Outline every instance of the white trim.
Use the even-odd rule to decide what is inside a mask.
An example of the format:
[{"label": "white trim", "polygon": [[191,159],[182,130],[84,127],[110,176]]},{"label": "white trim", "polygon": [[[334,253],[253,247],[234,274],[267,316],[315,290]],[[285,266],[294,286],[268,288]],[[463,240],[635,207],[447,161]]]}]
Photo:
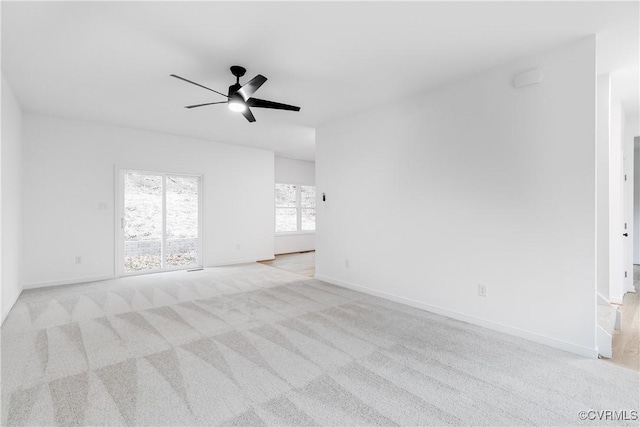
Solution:
[{"label": "white trim", "polygon": [[57,286],[76,284],[95,282],[115,279],[115,275],[107,275],[105,276],[95,276],[85,277],[74,279],[64,279],[52,281],[30,283],[23,286],[23,289],[33,289]]},{"label": "white trim", "polygon": [[380,291],[370,289],[365,287],[329,277],[316,274],[316,278],[325,282],[357,291],[420,309],[484,327],[493,330],[529,340],[538,343],[546,345],[586,357],[596,359],[598,354],[597,349],[592,349],[517,328],[488,320],[479,318],[454,311],[407,298]]},{"label": "white trim", "polygon": [[118,277],[121,273],[122,268],[120,266],[119,260],[123,258],[122,248],[120,248],[120,243],[122,239],[121,235],[122,231],[121,224],[121,220],[124,216],[123,211],[123,204],[120,197],[124,192],[122,186],[124,181],[123,178],[125,168],[123,168],[117,165],[114,165],[114,204],[113,202],[114,210],[114,252],[113,275],[114,277]]},{"label": "white trim", "polygon": [[7,317],[10,312],[14,306],[21,294],[24,289],[23,287],[17,294],[12,301],[9,306],[6,312],[4,313],[2,313],[2,318],[0,323],[0,327],[3,324]]},{"label": "white trim", "polygon": [[196,175],[199,177],[198,184],[198,259],[197,259],[199,267],[196,268],[204,268],[204,254],[203,250],[204,246],[204,226],[203,215],[204,203],[203,199],[204,191],[204,187],[205,173]]},{"label": "white trim", "polygon": [[[166,264],[167,260],[165,258],[167,250],[167,201],[166,203],[167,195],[167,175],[163,173],[162,178],[162,196],[161,200],[162,206],[162,210],[161,214],[162,220],[162,233],[161,237],[160,260],[161,270],[166,270]],[[198,230],[198,234],[200,234],[200,230]]]}]

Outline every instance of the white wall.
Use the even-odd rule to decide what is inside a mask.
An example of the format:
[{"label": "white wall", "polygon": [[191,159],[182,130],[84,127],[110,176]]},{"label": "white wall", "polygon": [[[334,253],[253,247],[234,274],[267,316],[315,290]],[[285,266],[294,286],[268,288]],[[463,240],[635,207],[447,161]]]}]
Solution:
[{"label": "white wall", "polygon": [[[133,169],[203,174],[203,260],[205,266],[273,258],[274,240],[273,180],[274,174],[273,152],[188,138],[36,115],[28,114],[24,118],[24,257],[25,261],[24,280],[25,286],[65,283],[110,277],[114,274],[114,201],[115,193],[114,164]],[[108,210],[97,210],[98,202],[108,202]],[[75,264],[75,255],[82,256],[83,264]]]},{"label": "white wall", "polygon": [[1,281],[0,304],[2,322],[22,291],[21,262],[22,216],[21,182],[22,174],[22,112],[9,85],[2,73],[2,124],[0,153],[1,165],[1,252],[0,261]]},{"label": "white wall", "polygon": [[[317,192],[326,192],[327,202],[318,202],[317,249],[317,278],[348,286],[583,354],[595,357],[596,291],[595,97],[596,93],[595,37],[589,37],[570,46],[462,81],[415,99],[369,111],[319,127],[316,132]],[[543,69],[546,78],[542,84],[515,90],[510,83],[515,74],[536,67]],[[478,297],[478,283],[488,286],[488,297]]]},{"label": "white wall", "polygon": [[[315,163],[307,161],[275,157],[275,183],[287,183],[305,185],[315,185]],[[297,252],[315,250],[315,233],[311,232],[302,232],[300,233],[277,234],[275,238],[275,254],[280,254]]]},{"label": "white wall", "polygon": [[628,142],[629,140],[634,141],[634,191],[633,226],[634,235],[633,252],[633,264],[640,264],[640,144],[635,144],[634,138],[640,136],[640,125],[638,117],[627,117],[624,134],[624,138]]},{"label": "white wall", "polygon": [[634,241],[633,245],[634,249],[634,253],[633,260],[634,264],[640,264],[640,143],[634,140],[634,166],[635,164],[634,173]]},{"label": "white wall", "polygon": [[[637,122],[638,117],[630,117],[630,125],[626,124],[627,118],[620,99],[627,95],[623,92],[627,89],[619,73],[611,75],[609,139],[610,149],[610,185],[609,189],[610,207],[609,211],[610,227],[610,239],[609,243],[610,261],[609,301],[621,304],[625,293],[633,289],[634,225],[634,189],[635,185],[634,172],[634,144],[631,130]],[[623,238],[623,234],[629,235]]]},{"label": "white wall", "polygon": [[610,239],[609,243],[610,259],[609,300],[618,304],[622,303],[625,265],[624,254],[624,241],[622,236],[625,231],[623,225],[624,221],[623,198],[624,191],[623,170],[624,161],[621,131],[622,127],[622,108],[619,100],[612,96],[610,108],[609,167],[609,202]]},{"label": "white wall", "polygon": [[287,183],[296,183],[306,185],[315,185],[315,162],[306,161],[279,157],[274,157],[275,167],[274,175],[276,182]]},{"label": "white wall", "polygon": [[610,107],[611,81],[609,73],[598,75],[597,80],[597,151],[596,155],[597,161],[596,169],[597,189],[597,234],[596,239],[597,261],[597,289],[599,294],[608,301],[609,297],[609,225],[609,167]]},{"label": "white wall", "polygon": [[634,179],[634,139],[631,134],[627,135],[628,129],[627,120],[623,115],[622,122],[622,137],[623,161],[623,172],[626,178],[623,182],[623,220],[626,225],[624,232],[629,236],[623,238],[624,250],[624,265],[623,267],[627,274],[623,281],[622,294],[633,290],[633,247],[634,225],[633,213],[634,205],[634,188],[635,184]]}]

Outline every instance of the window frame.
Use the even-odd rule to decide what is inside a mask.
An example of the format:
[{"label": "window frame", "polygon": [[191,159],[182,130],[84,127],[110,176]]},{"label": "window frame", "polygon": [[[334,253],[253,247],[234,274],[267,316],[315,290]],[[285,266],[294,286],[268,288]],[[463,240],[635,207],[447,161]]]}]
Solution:
[{"label": "window frame", "polygon": [[[314,185],[286,182],[274,182],[274,228],[276,236],[298,235],[315,234],[315,221],[314,224],[314,230],[302,230],[302,209],[312,209],[316,212],[316,205],[312,208],[308,207],[302,207],[301,187],[304,186],[309,187],[313,187],[315,193],[316,186]],[[296,189],[296,202],[295,207],[281,207],[275,206],[275,187],[280,184],[281,185],[293,185]],[[277,225],[276,221],[278,209],[296,209],[296,231],[277,231]]]}]

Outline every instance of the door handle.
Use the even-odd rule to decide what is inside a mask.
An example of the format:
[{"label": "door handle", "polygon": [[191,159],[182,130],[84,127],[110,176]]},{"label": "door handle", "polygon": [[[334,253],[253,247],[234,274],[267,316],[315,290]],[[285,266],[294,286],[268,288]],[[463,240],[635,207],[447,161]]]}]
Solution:
[{"label": "door handle", "polygon": [[628,237],[628,233],[623,233],[624,238],[625,237]]}]

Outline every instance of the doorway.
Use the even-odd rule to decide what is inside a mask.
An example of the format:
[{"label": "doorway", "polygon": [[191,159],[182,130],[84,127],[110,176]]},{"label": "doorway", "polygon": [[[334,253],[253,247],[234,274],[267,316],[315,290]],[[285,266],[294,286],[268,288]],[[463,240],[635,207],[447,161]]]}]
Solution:
[{"label": "doorway", "polygon": [[275,259],[263,261],[259,261],[261,264],[288,271],[312,278],[315,278],[315,250],[300,252],[275,255]]},{"label": "doorway", "polygon": [[202,264],[201,223],[201,176],[180,174],[122,169],[119,173],[119,209],[117,241],[116,270],[119,276],[195,268],[200,268]]}]

